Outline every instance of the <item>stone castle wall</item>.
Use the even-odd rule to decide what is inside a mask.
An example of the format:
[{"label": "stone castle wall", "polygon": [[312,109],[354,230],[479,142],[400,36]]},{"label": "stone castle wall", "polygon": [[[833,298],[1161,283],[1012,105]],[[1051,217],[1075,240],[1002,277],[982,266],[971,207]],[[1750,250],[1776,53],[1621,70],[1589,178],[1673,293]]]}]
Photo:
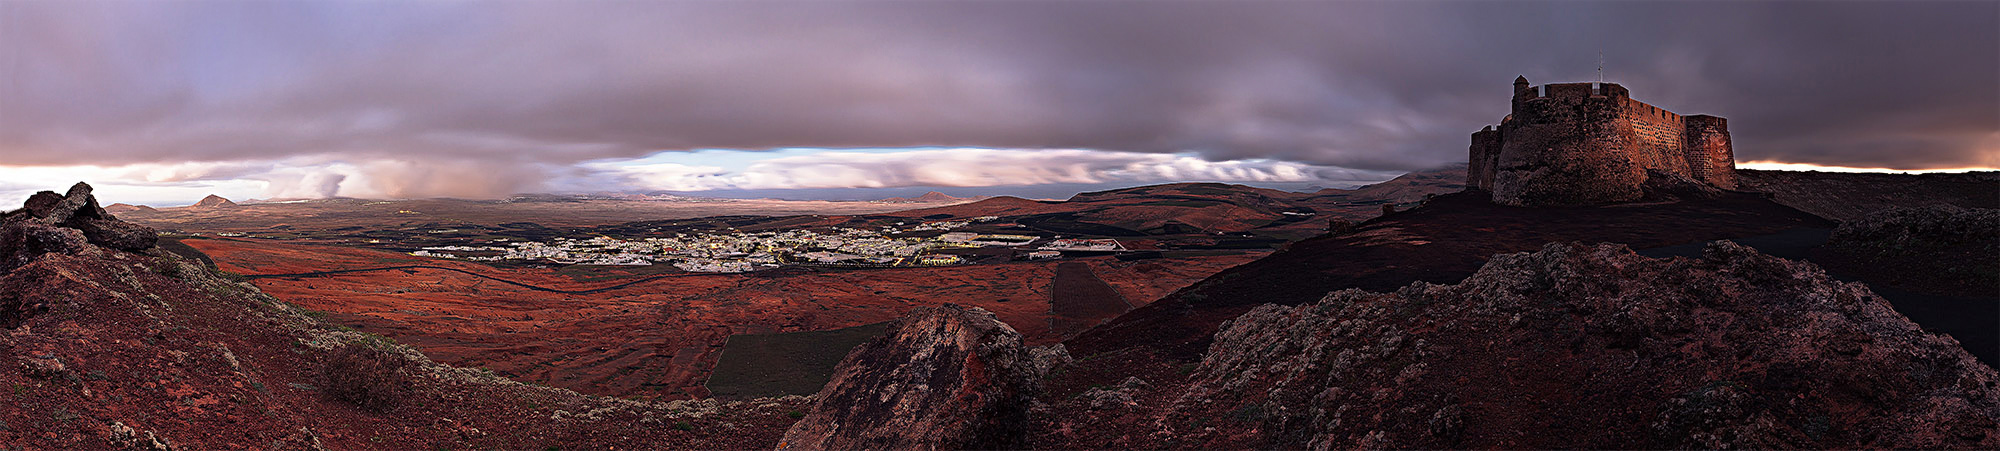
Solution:
[{"label": "stone castle wall", "polygon": [[1682,116],[1648,104],[1623,97],[1622,114],[1624,120],[1621,125],[1630,127],[1630,141],[1635,147],[1628,155],[1642,166],[1671,173],[1688,174],[1690,167],[1686,151],[1686,126]]},{"label": "stone castle wall", "polygon": [[1726,119],[1707,115],[1693,115],[1685,117],[1687,147],[1685,151],[1693,178],[1705,181],[1722,188],[1735,189],[1737,184],[1732,142],[1727,128]]},{"label": "stone castle wall", "polygon": [[1489,127],[1474,134],[1469,152],[1468,187],[1490,191],[1496,203],[1512,205],[1586,205],[1639,200],[1649,171],[1679,175],[1725,187],[1734,187],[1734,163],[1724,120],[1711,116],[1684,116],[1629,98],[1629,91],[1617,84],[1569,83],[1532,87],[1517,79],[1512,112],[1497,128]]},{"label": "stone castle wall", "polygon": [[1482,190],[1491,191],[1494,172],[1494,168],[1501,144],[1500,132],[1494,128],[1490,126],[1472,135],[1471,155],[1468,162],[1468,175],[1467,186]]}]

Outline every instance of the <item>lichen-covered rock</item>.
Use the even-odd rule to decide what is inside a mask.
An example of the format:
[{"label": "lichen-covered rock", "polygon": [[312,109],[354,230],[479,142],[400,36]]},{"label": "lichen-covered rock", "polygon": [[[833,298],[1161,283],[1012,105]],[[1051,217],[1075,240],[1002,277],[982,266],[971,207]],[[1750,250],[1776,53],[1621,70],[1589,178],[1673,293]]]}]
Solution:
[{"label": "lichen-covered rock", "polygon": [[803,418],[787,431],[779,449],[1011,449],[1026,446],[1025,426],[1028,407],[1040,379],[1027,350],[1021,346],[1021,335],[984,309],[945,305],[920,309],[900,320],[887,335],[851,351]]},{"label": "lichen-covered rock", "polygon": [[128,251],[139,251],[154,247],[158,241],[158,233],[151,228],[115,219],[97,218],[89,218],[78,220],[72,220],[78,230],[82,231],[89,242],[110,248]]},{"label": "lichen-covered rock", "polygon": [[1537,252],[1499,255],[1459,285],[1411,284],[1391,294],[1349,290],[1332,293],[1316,304],[1294,307],[1262,306],[1225,324],[1172,414],[1182,416],[1223,416],[1230,412],[1258,411],[1263,445],[1281,448],[1417,447],[1422,448],[1854,448],[1993,448],[2000,445],[2000,377],[1945,336],[1924,332],[1860,284],[1838,282],[1810,264],[1770,257],[1728,241],[1709,244],[1702,258],[1648,259],[1617,245],[1552,244]]},{"label": "lichen-covered rock", "polygon": [[80,230],[30,223],[0,225],[0,271],[25,265],[37,256],[52,253],[71,255],[78,255],[96,252],[89,244],[86,236]]},{"label": "lichen-covered rock", "polygon": [[1025,370],[1038,380],[1044,378],[1058,369],[1073,362],[1073,358],[1068,352],[1066,347],[1060,344],[1028,348],[1028,357]]},{"label": "lichen-covered rock", "polygon": [[1079,395],[1087,401],[1091,410],[1101,410],[1132,407],[1138,404],[1134,395],[1149,388],[1150,384],[1136,376],[1129,377],[1116,386],[1092,388]]}]

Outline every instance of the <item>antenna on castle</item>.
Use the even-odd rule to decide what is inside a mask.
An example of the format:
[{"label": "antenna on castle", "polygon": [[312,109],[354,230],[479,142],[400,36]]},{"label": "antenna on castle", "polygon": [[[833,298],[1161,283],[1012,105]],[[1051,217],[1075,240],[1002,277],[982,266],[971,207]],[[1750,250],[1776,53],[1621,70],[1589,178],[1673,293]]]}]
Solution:
[{"label": "antenna on castle", "polygon": [[1603,54],[1600,50],[1599,55],[1599,63],[1597,69],[1599,81],[1597,82],[1600,84],[1604,83],[1603,69],[1604,61]]}]

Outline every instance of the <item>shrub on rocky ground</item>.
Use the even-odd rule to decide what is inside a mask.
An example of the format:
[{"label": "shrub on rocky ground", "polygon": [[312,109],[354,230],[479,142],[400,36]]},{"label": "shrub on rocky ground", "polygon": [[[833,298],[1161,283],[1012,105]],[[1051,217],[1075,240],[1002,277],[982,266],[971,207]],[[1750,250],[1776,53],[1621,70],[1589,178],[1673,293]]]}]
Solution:
[{"label": "shrub on rocky ground", "polygon": [[329,395],[374,412],[383,413],[395,410],[409,395],[413,394],[416,368],[412,361],[383,347],[363,342],[348,343],[333,353],[321,370],[321,382]]}]

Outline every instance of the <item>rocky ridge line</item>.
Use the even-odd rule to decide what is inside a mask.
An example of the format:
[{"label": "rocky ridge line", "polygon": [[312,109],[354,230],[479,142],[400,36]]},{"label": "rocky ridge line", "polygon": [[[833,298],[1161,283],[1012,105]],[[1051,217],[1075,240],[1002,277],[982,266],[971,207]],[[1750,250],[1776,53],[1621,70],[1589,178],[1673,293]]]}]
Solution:
[{"label": "rocky ridge line", "polygon": [[1813,265],[1775,258],[1727,241],[1711,242],[1700,259],[1648,259],[1617,245],[1550,244],[1539,252],[1500,255],[1459,285],[1416,283],[1389,294],[1347,290],[1331,293],[1318,303],[1296,307],[1262,306],[1224,325],[1186,391],[1166,415],[1182,418],[1248,412],[1261,419],[1262,447],[1326,449],[1392,447],[1453,448],[1845,448],[1849,447],[1988,448],[2000,447],[2000,377],[1945,336],[1924,332],[1860,284],[1836,282]]}]

